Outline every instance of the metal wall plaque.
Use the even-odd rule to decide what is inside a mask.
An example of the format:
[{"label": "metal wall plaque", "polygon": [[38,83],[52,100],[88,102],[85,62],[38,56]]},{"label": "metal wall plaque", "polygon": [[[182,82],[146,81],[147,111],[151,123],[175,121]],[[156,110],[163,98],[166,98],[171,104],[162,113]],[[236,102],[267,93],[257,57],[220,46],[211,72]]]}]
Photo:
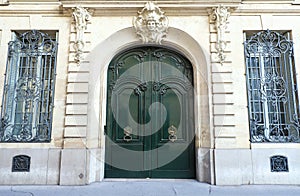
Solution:
[{"label": "metal wall plaque", "polygon": [[30,172],[30,159],[32,158],[26,155],[16,155],[18,156],[14,156],[12,162],[12,172]]},{"label": "metal wall plaque", "polygon": [[288,161],[287,157],[278,155],[277,155],[270,157],[271,171],[272,172],[286,172],[290,171],[288,169]]}]

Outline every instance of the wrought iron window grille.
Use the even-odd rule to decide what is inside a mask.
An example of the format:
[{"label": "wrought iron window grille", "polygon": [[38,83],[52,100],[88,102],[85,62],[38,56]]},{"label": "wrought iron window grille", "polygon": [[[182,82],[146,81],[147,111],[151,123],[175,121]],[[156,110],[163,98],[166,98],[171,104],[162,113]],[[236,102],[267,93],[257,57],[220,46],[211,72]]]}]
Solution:
[{"label": "wrought iron window grille", "polygon": [[293,49],[293,43],[290,39],[290,34],[288,31],[285,36],[280,32],[267,30],[258,32],[251,36],[246,33],[244,45],[245,59],[246,67],[248,106],[250,125],[250,142],[273,142],[277,143],[292,142],[300,142],[299,133],[300,129],[299,112],[299,102],[296,82]]},{"label": "wrought iron window grille", "polygon": [[1,110],[0,135],[0,142],[50,142],[51,136],[53,106],[55,86],[56,66],[57,51],[56,32],[54,36],[50,36],[42,31],[33,30],[22,33],[13,32],[13,40],[8,43],[8,57],[6,67],[5,79]]}]

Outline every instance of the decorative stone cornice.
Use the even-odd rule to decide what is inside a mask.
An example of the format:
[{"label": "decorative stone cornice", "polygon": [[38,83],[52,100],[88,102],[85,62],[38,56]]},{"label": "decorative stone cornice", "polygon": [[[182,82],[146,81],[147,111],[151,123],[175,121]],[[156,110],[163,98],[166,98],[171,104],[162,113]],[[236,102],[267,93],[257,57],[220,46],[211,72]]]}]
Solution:
[{"label": "decorative stone cornice", "polygon": [[214,21],[215,27],[217,31],[217,41],[215,46],[216,48],[219,60],[219,61],[222,65],[223,63],[224,62],[226,57],[224,53],[225,52],[226,44],[226,40],[224,39],[224,35],[227,28],[228,20],[228,19],[230,15],[230,8],[219,5],[218,7],[214,7],[210,16],[212,21]]},{"label": "decorative stone cornice", "polygon": [[133,18],[133,25],[136,31],[137,36],[144,42],[142,43],[152,43],[161,44],[162,39],[167,35],[168,23],[168,18],[165,16],[163,11],[156,5],[152,2],[147,2],[144,8],[140,11],[138,11],[138,16]]},{"label": "decorative stone cornice", "polygon": [[[84,7],[89,9],[89,11],[93,10],[93,16],[131,16],[136,14],[136,10],[143,6],[145,1],[137,0],[129,0],[131,1],[123,0],[84,0],[86,1],[78,0],[62,0],[28,1],[16,1],[11,1],[7,4],[3,4],[0,7],[0,16],[11,16],[12,12],[16,17],[16,14],[23,16],[33,14],[57,16],[69,16],[69,15],[73,8],[80,4]],[[207,9],[217,6],[221,4],[227,7],[236,8],[233,14],[238,15],[243,14],[247,15],[260,14],[265,13],[275,15],[300,15],[300,0],[292,1],[285,0],[279,1],[261,1],[223,0],[182,0],[178,1],[162,0],[157,0],[156,2],[162,10],[168,13],[168,16],[199,16],[197,15],[206,16],[207,14]]]},{"label": "decorative stone cornice", "polygon": [[80,6],[75,6],[77,7],[73,8],[73,12],[72,15],[75,21],[76,39],[74,44],[74,48],[76,53],[75,55],[75,59],[74,59],[77,64],[80,64],[80,62],[83,58],[82,56],[83,52],[84,44],[85,46],[84,37],[84,32],[87,28],[87,20],[88,22],[91,18],[91,14],[88,11],[88,10]]}]

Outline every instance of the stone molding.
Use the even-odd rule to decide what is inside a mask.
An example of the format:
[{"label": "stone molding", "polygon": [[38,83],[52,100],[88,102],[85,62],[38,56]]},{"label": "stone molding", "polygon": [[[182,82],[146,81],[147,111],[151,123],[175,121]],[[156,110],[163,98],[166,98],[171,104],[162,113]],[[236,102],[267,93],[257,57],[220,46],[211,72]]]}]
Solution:
[{"label": "stone molding", "polygon": [[[11,13],[23,15],[35,14],[69,16],[73,8],[80,4],[82,6],[88,8],[90,12],[93,11],[93,16],[131,16],[135,14],[137,9],[144,5],[144,1],[100,1],[70,1],[63,0],[59,1],[42,1],[23,2],[19,1],[11,2],[11,1],[7,4],[3,4],[0,7],[0,15],[7,15],[11,16]],[[300,1],[247,1],[235,0],[231,1],[225,0],[212,1],[206,0],[199,0],[197,1],[187,0],[181,1],[156,1],[162,9],[168,13],[168,16],[178,16],[179,14],[182,16],[192,16],[207,15],[207,9],[218,6],[220,4],[227,7],[236,8],[235,12],[231,15],[260,13],[259,14],[265,13],[280,14],[280,15],[285,14],[289,15],[294,14],[299,15],[300,9]]]},{"label": "stone molding", "polygon": [[0,5],[3,6],[10,4],[9,3],[9,1],[7,0],[0,0]]},{"label": "stone molding", "polygon": [[144,43],[153,43],[160,44],[164,37],[166,37],[167,33],[168,25],[168,19],[164,14],[164,13],[157,5],[152,2],[147,2],[144,7],[141,11],[138,11],[138,16],[133,18],[133,25],[135,29],[137,35],[143,42]]}]

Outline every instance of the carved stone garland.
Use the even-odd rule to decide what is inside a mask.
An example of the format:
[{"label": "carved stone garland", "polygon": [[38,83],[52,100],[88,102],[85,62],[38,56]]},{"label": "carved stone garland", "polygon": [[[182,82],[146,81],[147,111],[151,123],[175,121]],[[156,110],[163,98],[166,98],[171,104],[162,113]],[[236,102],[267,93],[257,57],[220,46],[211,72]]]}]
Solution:
[{"label": "carved stone garland", "polygon": [[85,46],[84,37],[84,32],[87,28],[87,20],[88,22],[91,18],[91,14],[84,8],[80,6],[75,7],[77,8],[73,8],[73,13],[72,15],[75,20],[76,39],[73,47],[74,47],[76,53],[75,55],[75,59],[74,59],[77,64],[80,64],[80,62],[83,58],[82,56],[83,52],[84,44]]},{"label": "carved stone garland", "polygon": [[161,44],[162,39],[167,35],[168,23],[168,18],[165,16],[163,11],[156,5],[152,2],[147,2],[144,8],[140,11],[138,11],[138,16],[133,18],[133,25],[136,31],[137,35],[143,42],[144,43],[152,43]]},{"label": "carved stone garland", "polygon": [[218,55],[219,61],[222,65],[225,60],[226,56],[225,55],[226,42],[224,39],[225,30],[227,29],[228,19],[230,15],[229,9],[231,9],[227,7],[220,6],[213,8],[211,15],[211,20],[214,21],[217,32],[217,40],[216,47],[215,45]]}]

